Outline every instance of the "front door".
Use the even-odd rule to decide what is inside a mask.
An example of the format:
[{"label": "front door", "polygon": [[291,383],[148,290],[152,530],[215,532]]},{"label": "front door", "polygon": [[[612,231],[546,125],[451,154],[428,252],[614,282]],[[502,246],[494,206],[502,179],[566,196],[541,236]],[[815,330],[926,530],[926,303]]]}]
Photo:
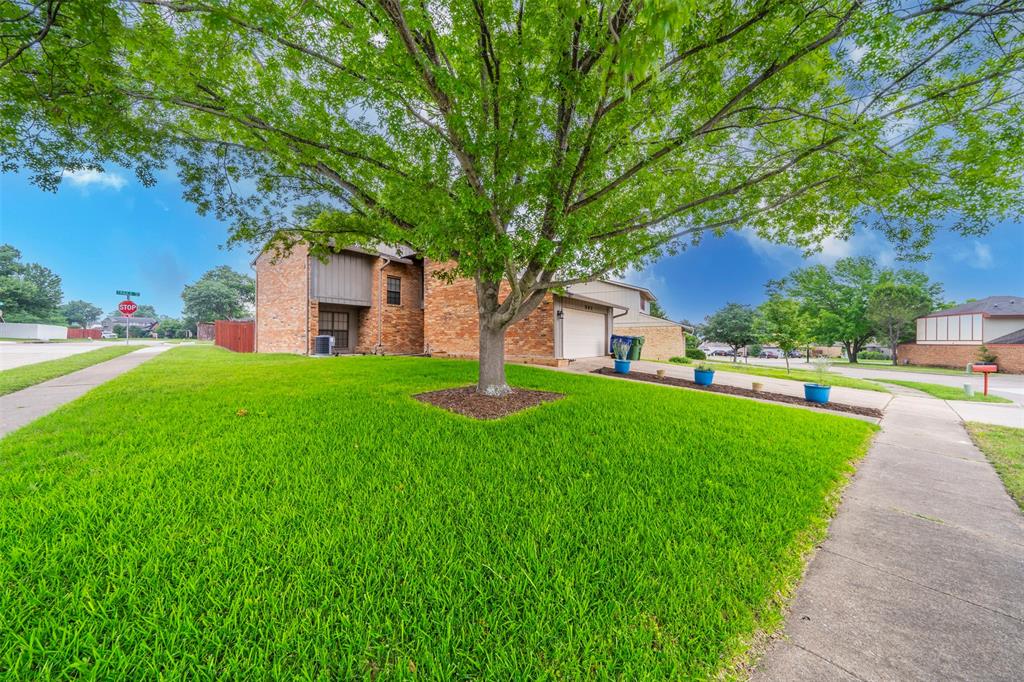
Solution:
[{"label": "front door", "polygon": [[352,351],[350,332],[350,312],[325,311],[321,310],[319,314],[319,334],[334,336],[334,353],[347,353]]}]

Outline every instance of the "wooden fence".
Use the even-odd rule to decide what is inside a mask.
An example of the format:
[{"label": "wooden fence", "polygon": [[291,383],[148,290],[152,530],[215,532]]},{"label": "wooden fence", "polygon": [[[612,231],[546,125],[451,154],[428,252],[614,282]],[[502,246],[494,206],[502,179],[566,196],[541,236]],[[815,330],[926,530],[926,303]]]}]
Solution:
[{"label": "wooden fence", "polygon": [[215,344],[236,352],[254,352],[255,328],[255,321],[235,321],[219,320],[214,323],[215,330],[214,339]]},{"label": "wooden fence", "polygon": [[101,339],[101,330],[97,329],[67,328],[67,338],[70,339],[86,338],[93,339]]}]

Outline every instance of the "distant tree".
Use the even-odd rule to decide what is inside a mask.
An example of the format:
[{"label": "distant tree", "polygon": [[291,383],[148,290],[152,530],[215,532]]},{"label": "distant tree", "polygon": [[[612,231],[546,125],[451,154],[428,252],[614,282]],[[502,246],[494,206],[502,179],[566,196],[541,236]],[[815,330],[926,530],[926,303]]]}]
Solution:
[{"label": "distant tree", "polygon": [[150,304],[140,304],[134,314],[134,317],[143,318],[158,319],[158,315],[154,306]]},{"label": "distant tree", "polygon": [[186,286],[182,294],[184,305],[184,322],[193,329],[197,322],[246,317],[250,314],[255,300],[255,283],[252,277],[235,271],[227,266],[220,266],[204,273],[195,283]]},{"label": "distant tree", "polygon": [[654,317],[668,320],[670,318],[666,310],[656,301],[651,301],[649,309],[649,314]]},{"label": "distant tree", "polygon": [[701,342],[699,338],[694,334],[690,333],[686,333],[685,338],[685,345],[687,350],[695,349],[699,348]]},{"label": "distant tree", "polygon": [[741,348],[756,341],[755,320],[756,316],[755,309],[748,305],[733,303],[728,303],[721,309],[706,318],[702,328],[704,338],[711,341],[726,343],[734,352],[733,362],[737,360],[736,356]]},{"label": "distant tree", "polygon": [[783,352],[786,362],[787,374],[790,370],[789,357],[791,352],[807,343],[809,326],[807,317],[798,301],[775,294],[762,304],[758,309],[757,330],[760,338],[776,346]]},{"label": "distant tree", "polygon": [[878,285],[870,294],[868,303],[867,316],[877,336],[887,342],[891,350],[893,366],[898,364],[897,352],[898,344],[914,329],[915,319],[932,311],[932,300],[928,293],[919,286],[890,282]]},{"label": "distant tree", "polygon": [[101,308],[83,300],[73,300],[64,304],[61,308],[61,312],[69,325],[75,325],[85,328],[102,318],[103,312]]},{"label": "distant tree", "polygon": [[830,269],[822,264],[796,270],[783,280],[769,283],[769,293],[784,293],[799,300],[804,311],[811,319],[810,336],[814,341],[827,345],[838,342],[842,344],[850,363],[856,363],[858,354],[865,343],[875,335],[875,326],[868,315],[868,304],[872,291],[882,283],[899,283],[915,287],[924,293],[933,304],[937,304],[943,294],[941,285],[929,281],[926,275],[917,271],[882,269],[869,257],[840,258]]},{"label": "distant tree", "polygon": [[4,319],[8,322],[24,322],[58,324],[63,325],[66,321],[61,311],[61,303],[63,295],[60,277],[47,268],[36,263],[22,263],[21,252],[9,244],[1,244],[0,249],[0,300],[4,314]]},{"label": "distant tree", "polygon": [[188,328],[185,322],[180,319],[167,316],[160,316],[157,329],[159,336],[163,338],[181,338],[185,336]]}]

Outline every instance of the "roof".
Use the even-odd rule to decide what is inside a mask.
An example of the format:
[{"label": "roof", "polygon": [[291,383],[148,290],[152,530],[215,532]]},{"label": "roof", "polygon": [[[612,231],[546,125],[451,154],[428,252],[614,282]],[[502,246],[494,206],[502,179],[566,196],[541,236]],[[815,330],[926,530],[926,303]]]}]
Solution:
[{"label": "roof", "polygon": [[992,340],[987,343],[997,345],[1007,345],[1011,344],[1024,345],[1024,328],[1023,328]]},{"label": "roof", "polygon": [[948,309],[935,311],[923,317],[935,317],[962,314],[982,314],[988,316],[1019,316],[1024,317],[1024,296],[991,296],[986,298],[970,302]]},{"label": "roof", "polygon": [[648,289],[643,287],[613,280],[603,279],[599,281],[618,286],[638,291],[645,295],[650,300],[657,300],[656,296]]},{"label": "roof", "polygon": [[628,312],[629,308],[622,306],[613,304],[606,301],[593,298],[569,292],[565,292],[564,297],[586,303],[608,308],[624,310]]}]

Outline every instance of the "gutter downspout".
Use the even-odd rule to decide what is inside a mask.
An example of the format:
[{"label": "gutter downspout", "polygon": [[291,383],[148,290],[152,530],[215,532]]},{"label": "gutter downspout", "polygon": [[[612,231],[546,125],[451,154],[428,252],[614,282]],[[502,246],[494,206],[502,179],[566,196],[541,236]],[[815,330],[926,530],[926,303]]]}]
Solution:
[{"label": "gutter downspout", "polygon": [[384,270],[391,262],[391,258],[384,256],[380,256],[383,262],[378,271],[378,336],[377,343],[374,349],[375,354],[381,354],[382,342],[382,325]]}]

